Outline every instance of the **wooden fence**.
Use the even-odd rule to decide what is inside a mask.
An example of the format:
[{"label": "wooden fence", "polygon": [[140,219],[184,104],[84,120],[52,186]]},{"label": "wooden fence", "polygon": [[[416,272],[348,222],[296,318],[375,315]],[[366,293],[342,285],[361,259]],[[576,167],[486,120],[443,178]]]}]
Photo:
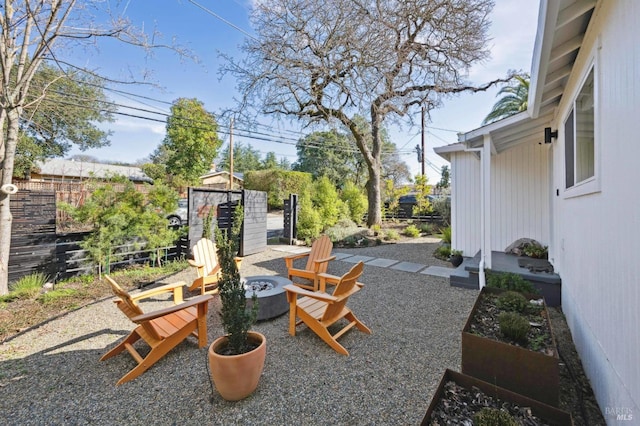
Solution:
[{"label": "wooden fence", "polygon": [[[97,265],[93,264],[79,244],[88,232],[56,233],[56,192],[28,191],[23,190],[12,196],[10,206],[13,217],[12,235],[9,259],[9,283],[14,282],[24,276],[40,271],[56,281],[78,274],[97,271]],[[151,253],[138,244],[132,243],[115,247],[113,256],[110,262],[111,268],[134,263],[149,262]],[[185,256],[188,252],[187,239],[183,238],[174,245],[161,249],[164,259],[171,260]]]},{"label": "wooden fence", "polygon": [[244,211],[244,217],[239,255],[244,256],[264,251],[267,245],[266,237],[267,231],[266,221],[267,217],[267,193],[262,191],[236,190],[232,191],[201,188],[188,188],[189,205],[188,209],[189,237],[190,248],[202,237],[204,224],[208,212],[212,209],[219,228],[227,229],[231,224],[233,210],[239,203],[243,205]]}]

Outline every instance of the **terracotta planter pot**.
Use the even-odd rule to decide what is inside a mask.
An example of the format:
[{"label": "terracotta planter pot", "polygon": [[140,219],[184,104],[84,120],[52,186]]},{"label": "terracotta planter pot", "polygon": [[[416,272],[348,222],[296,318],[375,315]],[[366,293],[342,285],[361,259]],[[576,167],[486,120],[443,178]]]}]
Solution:
[{"label": "terracotta planter pot", "polygon": [[[421,424],[426,425],[432,424],[432,415],[436,410],[439,403],[443,398],[447,398],[445,391],[446,384],[451,381],[464,388],[470,390],[475,387],[481,391],[486,395],[498,400],[523,407],[529,407],[532,414],[550,424],[557,425],[574,425],[571,414],[567,412],[519,394],[478,379],[474,377],[460,373],[447,369],[444,374],[434,395]],[[450,403],[446,406],[449,413],[459,413],[455,406]],[[435,424],[439,424],[437,420]]]},{"label": "terracotta planter pot", "polygon": [[255,349],[247,353],[239,355],[221,355],[216,352],[217,348],[227,345],[227,337],[223,336],[217,339],[210,345],[208,353],[211,376],[217,390],[224,399],[230,401],[235,401],[243,399],[250,395],[256,388],[263,370],[266,353],[266,337],[260,333],[251,331],[249,333],[249,339],[260,346]]},{"label": "terracotta planter pot", "polygon": [[[484,287],[480,293],[462,331],[462,357],[461,368],[463,373],[553,406],[559,406],[559,360],[556,341],[550,322],[549,327],[553,344],[553,356],[471,333],[471,325],[484,295],[488,293],[499,294],[506,290]],[[544,304],[542,315],[549,319],[546,304]],[[539,297],[532,295],[527,295],[534,299]]]}]

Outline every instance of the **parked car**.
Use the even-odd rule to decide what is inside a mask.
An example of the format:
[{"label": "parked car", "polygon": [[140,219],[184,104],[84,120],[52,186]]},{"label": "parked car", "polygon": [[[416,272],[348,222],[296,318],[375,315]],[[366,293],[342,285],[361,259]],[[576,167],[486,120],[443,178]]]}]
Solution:
[{"label": "parked car", "polygon": [[178,208],[173,212],[167,216],[168,221],[170,226],[180,226],[184,224],[188,223],[188,199],[178,199]]},{"label": "parked car", "polygon": [[[409,217],[413,217],[413,208],[417,205],[417,201],[416,194],[410,194],[399,197],[399,211],[404,213],[404,216]],[[427,195],[426,197],[431,205],[432,204],[439,199],[439,196]]]}]

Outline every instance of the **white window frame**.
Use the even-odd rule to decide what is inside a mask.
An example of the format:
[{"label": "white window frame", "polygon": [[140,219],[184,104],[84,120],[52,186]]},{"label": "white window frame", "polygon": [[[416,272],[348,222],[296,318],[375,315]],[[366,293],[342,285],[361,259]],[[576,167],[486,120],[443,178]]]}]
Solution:
[{"label": "white window frame", "polygon": [[[574,181],[572,186],[566,188],[567,169],[566,171],[567,164],[566,157],[564,162],[564,198],[570,198],[599,192],[601,188],[600,167],[600,154],[599,143],[600,139],[599,124],[600,120],[599,97],[599,75],[597,65],[593,59],[586,68],[571,102],[570,106],[562,120],[562,127],[564,143],[573,143],[573,177]],[[581,92],[591,72],[593,72],[594,120],[594,131],[593,129],[594,143],[593,151],[594,157],[594,175],[581,181],[576,181],[577,172],[576,167],[576,101],[578,96]],[[567,141],[565,136],[566,124],[573,112],[573,141]],[[562,155],[566,156],[566,144]]]}]

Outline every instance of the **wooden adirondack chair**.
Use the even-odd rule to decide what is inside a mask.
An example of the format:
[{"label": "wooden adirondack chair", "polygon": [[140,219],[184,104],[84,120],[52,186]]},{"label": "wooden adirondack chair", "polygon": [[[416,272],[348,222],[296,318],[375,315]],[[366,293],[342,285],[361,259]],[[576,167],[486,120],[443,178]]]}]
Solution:
[{"label": "wooden adirondack chair", "polygon": [[[192,291],[198,288],[201,288],[201,294],[215,294],[219,292],[217,287],[221,274],[221,270],[219,265],[215,243],[211,239],[201,238],[192,249],[194,260],[188,259],[188,263],[196,269],[198,278],[195,279],[189,288]],[[240,269],[242,258],[236,257],[235,259],[238,269]]]},{"label": "wooden adirondack chair", "polygon": [[[293,285],[284,286],[290,306],[290,316],[289,333],[294,336],[298,325],[304,323],[332,348],[341,354],[349,355],[348,351],[336,340],[354,326],[364,333],[371,334],[371,330],[360,321],[346,305],[347,299],[365,285],[356,281],[363,272],[363,262],[360,262],[339,279],[332,295],[322,292],[312,292]],[[328,328],[343,318],[350,322],[333,335],[329,332]],[[333,275],[319,274],[319,279],[323,288],[326,284],[322,282],[329,277],[333,279]],[[298,317],[300,321],[295,322]]]},{"label": "wooden adirondack chair", "polygon": [[[138,365],[120,379],[116,384],[119,385],[135,378],[142,374],[171,350],[190,335],[195,336],[198,340],[198,347],[202,349],[207,343],[206,316],[208,308],[208,302],[214,297],[210,295],[201,295],[187,301],[182,301],[182,288],[185,282],[179,282],[159,287],[133,295],[125,291],[110,277],[104,275],[113,291],[120,299],[115,302],[120,310],[138,326],[124,339],[115,347],[102,356],[101,361],[105,360],[118,354],[126,349],[136,361]],[[173,292],[175,306],[169,307],[145,314],[137,304],[138,300],[169,292]],[[152,348],[144,358],[132,345],[141,338]]]},{"label": "wooden adirondack chair", "polygon": [[[333,260],[337,257],[331,255],[333,244],[328,236],[323,235],[313,242],[310,252],[301,254],[288,256],[284,258],[288,272],[288,278],[294,282],[294,284],[302,288],[314,291],[319,291],[319,284],[318,275],[327,271],[329,261]],[[295,268],[294,261],[307,257],[307,262],[304,269]],[[295,282],[293,277],[303,278],[306,282]]]}]

